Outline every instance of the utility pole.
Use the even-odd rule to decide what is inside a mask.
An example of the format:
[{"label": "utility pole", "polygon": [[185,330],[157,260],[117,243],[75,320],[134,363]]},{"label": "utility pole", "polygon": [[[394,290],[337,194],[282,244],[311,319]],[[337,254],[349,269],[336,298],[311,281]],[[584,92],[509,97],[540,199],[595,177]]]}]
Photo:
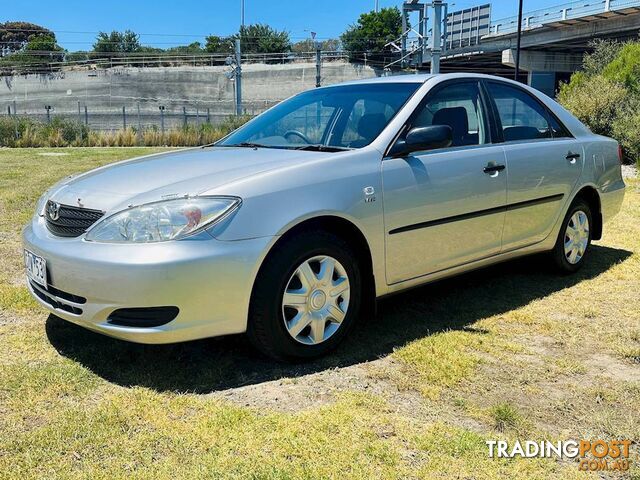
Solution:
[{"label": "utility pole", "polygon": [[321,43],[319,42],[315,42],[316,50],[316,87],[320,87],[321,85]]},{"label": "utility pole", "polygon": [[239,38],[235,40],[235,54],[236,66],[235,71],[236,93],[236,115],[242,115],[242,80],[241,57],[241,46]]},{"label": "utility pole", "polygon": [[376,13],[380,12],[379,11],[379,0],[375,0],[374,8]]},{"label": "utility pole", "polygon": [[436,74],[440,73],[441,38],[442,18],[443,0],[433,0],[432,6],[433,6],[434,13],[432,29],[432,42],[431,53],[430,74]]},{"label": "utility pole", "polygon": [[521,45],[522,24],[523,6],[523,0],[519,0],[518,20],[517,33],[516,58],[515,56],[515,70],[514,79],[518,82],[519,74],[520,55]]}]

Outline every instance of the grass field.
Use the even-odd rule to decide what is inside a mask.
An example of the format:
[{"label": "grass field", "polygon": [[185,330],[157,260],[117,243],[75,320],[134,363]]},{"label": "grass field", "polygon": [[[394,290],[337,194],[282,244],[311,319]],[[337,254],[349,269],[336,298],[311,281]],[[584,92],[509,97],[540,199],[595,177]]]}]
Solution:
[{"label": "grass field", "polygon": [[[640,439],[640,180],[629,180],[623,211],[606,227],[604,239],[595,244],[585,267],[575,276],[557,276],[537,257],[511,262],[404,293],[381,303],[377,318],[363,318],[347,342],[332,357],[296,367],[272,363],[256,354],[241,336],[168,346],[148,346],[129,344],[94,334],[45,313],[30,299],[23,284],[19,230],[31,217],[38,195],[59,177],[153,150],[141,148],[88,148],[84,149],[1,149],[0,161],[0,478],[224,478],[475,478],[601,478],[578,470],[576,462],[547,459],[489,459],[485,441],[499,439]],[[627,476],[638,479],[640,475],[636,458]]]}]

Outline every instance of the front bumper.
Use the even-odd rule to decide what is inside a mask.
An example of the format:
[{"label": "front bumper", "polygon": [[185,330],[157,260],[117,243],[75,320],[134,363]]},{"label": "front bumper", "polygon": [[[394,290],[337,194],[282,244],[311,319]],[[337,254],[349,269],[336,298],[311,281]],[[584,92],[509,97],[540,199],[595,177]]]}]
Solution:
[{"label": "front bumper", "polygon": [[[59,317],[92,330],[121,339],[142,343],[169,343],[242,332],[246,331],[250,294],[257,271],[274,237],[265,237],[234,241],[218,241],[205,232],[179,241],[145,244],[112,244],[88,242],[81,238],[64,238],[53,236],[47,229],[42,218],[37,218],[23,230],[23,247],[46,259],[49,285],[62,292],[86,298],[86,303],[79,304],[69,300],[72,296],[47,293],[49,302],[44,301],[34,292],[34,288],[27,282],[31,294],[44,307]],[[107,319],[114,310],[122,308],[156,307],[157,306],[177,306],[180,312],[173,321],[158,327],[127,327],[109,324]]]}]

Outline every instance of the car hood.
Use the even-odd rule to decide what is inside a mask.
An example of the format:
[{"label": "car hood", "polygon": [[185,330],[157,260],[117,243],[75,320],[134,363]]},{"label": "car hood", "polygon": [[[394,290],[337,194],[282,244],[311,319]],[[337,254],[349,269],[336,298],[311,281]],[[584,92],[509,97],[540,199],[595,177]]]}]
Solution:
[{"label": "car hood", "polygon": [[111,211],[131,205],[139,205],[144,203],[188,195],[196,195],[228,183],[310,160],[317,160],[337,153],[311,152],[281,149],[257,148],[211,147],[168,152],[128,160],[93,170],[64,182],[52,191],[50,198],[59,203],[106,211]]}]

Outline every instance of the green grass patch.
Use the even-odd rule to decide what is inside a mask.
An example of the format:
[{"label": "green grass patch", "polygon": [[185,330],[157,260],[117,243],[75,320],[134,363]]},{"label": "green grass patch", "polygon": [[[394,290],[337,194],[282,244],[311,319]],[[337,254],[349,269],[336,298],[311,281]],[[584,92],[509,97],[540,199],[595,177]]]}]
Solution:
[{"label": "green grass patch", "polygon": [[522,423],[522,418],[514,406],[506,402],[504,403],[500,403],[492,407],[489,412],[492,419],[494,428],[500,432],[504,432],[507,430],[517,429]]}]

